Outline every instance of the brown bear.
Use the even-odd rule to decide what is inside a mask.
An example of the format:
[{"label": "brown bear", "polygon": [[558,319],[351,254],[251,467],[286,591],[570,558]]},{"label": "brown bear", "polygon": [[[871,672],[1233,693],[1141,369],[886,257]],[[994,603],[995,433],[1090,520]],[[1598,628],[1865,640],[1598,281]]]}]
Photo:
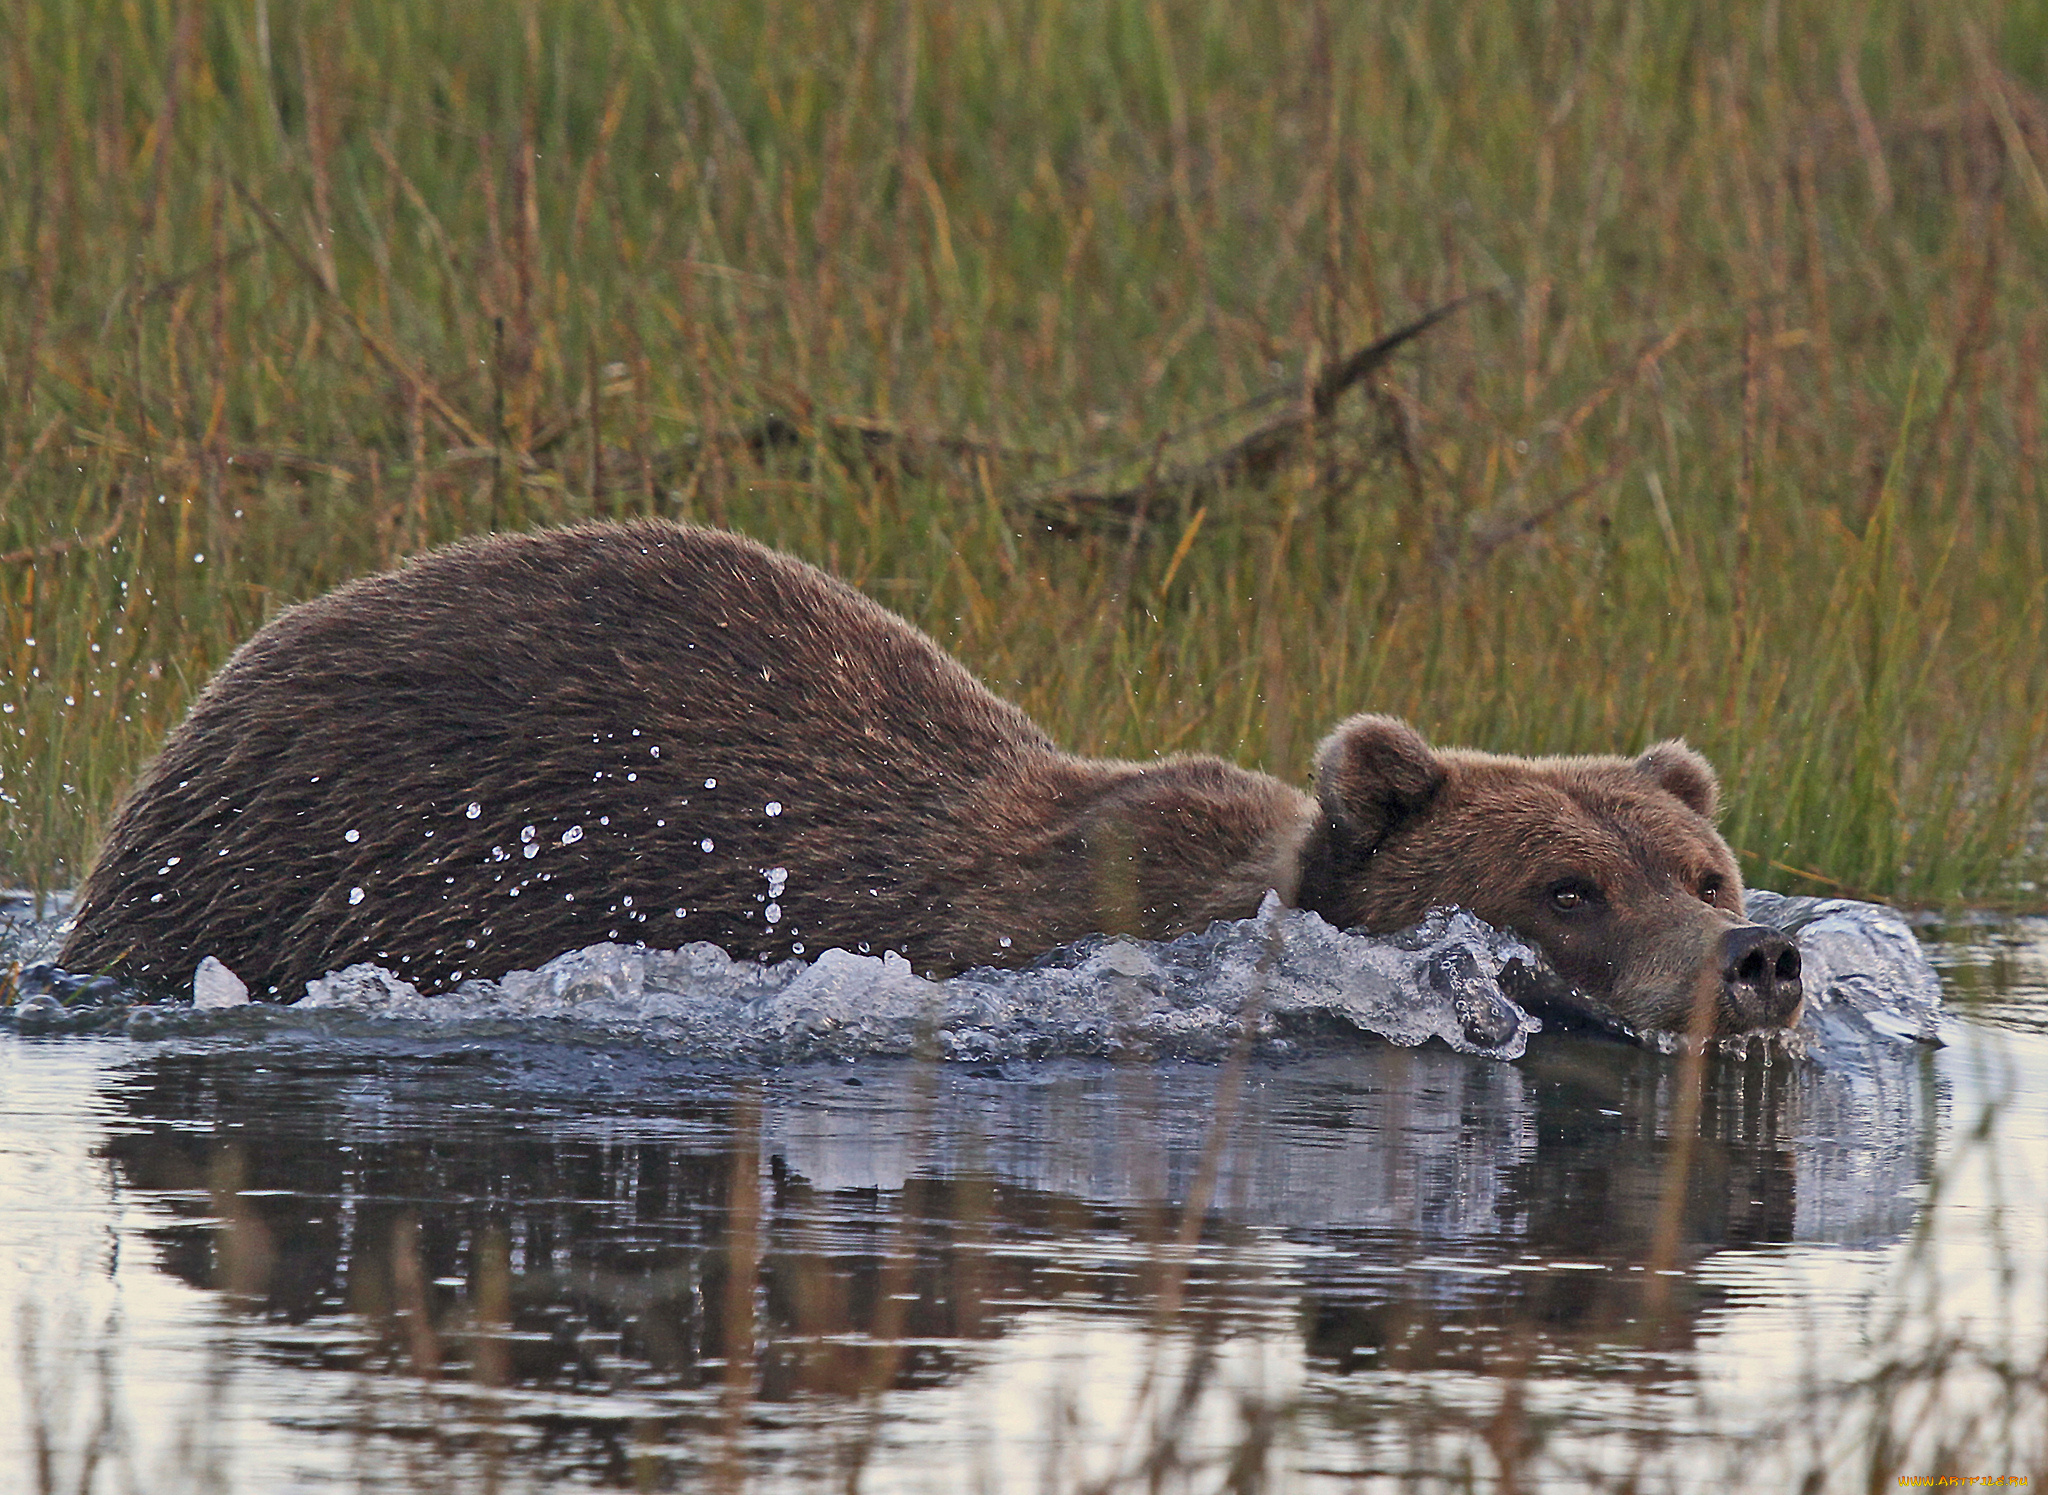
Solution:
[{"label": "brown bear", "polygon": [[386,964],[428,991],[521,968],[603,939],[671,948],[702,939],[746,957],[896,949],[925,973],[1017,964],[1096,930],[1162,938],[1254,912],[1267,889],[1340,925],[1392,932],[1449,903],[1515,930],[1546,954],[1565,1001],[1599,1020],[1639,1029],[1709,1024],[1720,1033],[1790,1023],[1801,1001],[1797,951],[1782,935],[1746,923],[1735,860],[1711,824],[1718,788],[1706,761],[1674,741],[1634,758],[1521,759],[1433,749],[1400,721],[1365,715],[1343,722],[1317,752],[1313,798],[1271,777],[1197,755],[1134,763],[1071,756],[909,623],[813,567],[732,534],[653,521],[488,537],[457,544],[286,611],[244,644],[207,686],[119,812],[80,896],[61,963],[149,986],[187,985],[202,957],[217,956],[259,995],[290,1001],[319,975],[361,960]]}]

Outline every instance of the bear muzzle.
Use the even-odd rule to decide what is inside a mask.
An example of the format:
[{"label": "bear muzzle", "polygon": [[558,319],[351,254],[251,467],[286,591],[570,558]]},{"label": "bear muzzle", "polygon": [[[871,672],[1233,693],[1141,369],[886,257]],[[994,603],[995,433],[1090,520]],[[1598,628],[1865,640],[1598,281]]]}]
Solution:
[{"label": "bear muzzle", "polygon": [[1783,933],[1758,925],[1743,925],[1727,930],[1722,939],[1721,1002],[1735,1029],[1790,1026],[1796,1020],[1804,997],[1801,958],[1795,943]]},{"label": "bear muzzle", "polygon": [[1534,964],[1517,963],[1502,975],[1510,996],[1554,1026],[1566,1030],[1596,1027],[1640,1038],[1643,1034],[1700,1032],[1714,1038],[1793,1026],[1798,1021],[1805,994],[1800,953],[1791,937],[1765,926],[1735,922],[1736,916],[1699,905],[1679,906],[1673,911],[1695,915],[1688,930],[1657,920],[1635,941],[1634,960],[1619,964],[1596,952],[1589,955],[1537,945]]}]

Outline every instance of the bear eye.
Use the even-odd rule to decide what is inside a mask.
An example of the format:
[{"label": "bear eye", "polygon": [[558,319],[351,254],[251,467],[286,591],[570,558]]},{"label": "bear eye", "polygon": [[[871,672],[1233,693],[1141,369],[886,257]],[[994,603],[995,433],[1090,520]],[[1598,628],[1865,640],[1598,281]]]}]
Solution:
[{"label": "bear eye", "polygon": [[1546,894],[1548,906],[1554,911],[1563,914],[1575,914],[1591,906],[1597,899],[1597,890],[1580,880],[1570,879],[1553,885]]},{"label": "bear eye", "polygon": [[1701,880],[1699,887],[1699,897],[1704,901],[1711,903],[1720,897],[1726,888],[1726,881],[1718,874],[1709,874]]}]

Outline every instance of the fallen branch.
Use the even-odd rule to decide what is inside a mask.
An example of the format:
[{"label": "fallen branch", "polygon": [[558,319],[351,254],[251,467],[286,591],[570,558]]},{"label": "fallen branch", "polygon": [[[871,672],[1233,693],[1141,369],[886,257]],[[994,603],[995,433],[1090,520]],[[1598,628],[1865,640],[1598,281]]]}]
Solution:
[{"label": "fallen branch", "polygon": [[1008,446],[973,436],[916,430],[868,417],[814,415],[804,399],[785,400],[799,407],[793,411],[775,410],[745,425],[703,433],[686,446],[649,454],[649,466],[659,485],[675,483],[693,473],[713,453],[739,454],[759,462],[779,453],[797,453],[822,442],[846,465],[859,464],[871,472],[919,476],[942,464],[992,463],[1043,467],[1055,460],[1050,453]]},{"label": "fallen branch", "polygon": [[[1625,452],[1611,460],[1600,473],[1547,502],[1525,510],[1519,504],[1535,464],[1515,480],[1506,496],[1484,513],[1474,515],[1465,525],[1471,560],[1482,563],[1504,545],[1532,533],[1612,481],[1627,464],[1629,454]],[[1637,383],[1693,330],[1686,322],[1648,343],[1625,370],[1608,378],[1562,420],[1545,423],[1536,434],[1549,439],[1544,452],[1552,458],[1579,430],[1589,417],[1617,393]],[[1456,559],[1455,550],[1444,560]]]},{"label": "fallen branch", "polygon": [[774,451],[800,449],[820,437],[843,439],[856,447],[872,467],[885,457],[897,470],[915,472],[921,462],[937,456],[952,461],[979,459],[1023,463],[1050,462],[1050,454],[1005,446],[971,436],[917,431],[873,418],[832,416],[814,419],[808,410],[796,415],[774,412],[739,430],[715,434],[709,443],[744,448],[760,458]]},{"label": "fallen branch", "polygon": [[1625,452],[1613,459],[1596,475],[1546,503],[1525,513],[1494,518],[1479,525],[1471,535],[1469,559],[1482,564],[1504,545],[1531,534],[1590,495],[1611,483],[1628,463],[1631,454]]},{"label": "fallen branch", "polygon": [[71,432],[76,441],[122,458],[148,460],[160,473],[201,468],[216,460],[225,467],[249,474],[283,471],[312,476],[324,476],[346,483],[360,481],[364,475],[360,464],[352,466],[347,458],[333,458],[281,449],[243,448],[178,452],[154,451],[115,434],[78,427]]},{"label": "fallen branch", "polygon": [[[327,281],[316,265],[302,252],[243,183],[236,178],[233,189],[311,285],[338,308],[364,346],[388,371],[412,387],[421,401],[466,447],[494,447],[440,394],[437,388],[382,341],[348,302]],[[518,454],[522,466],[532,466],[530,456]]]},{"label": "fallen branch", "polygon": [[57,540],[38,546],[29,546],[0,554],[0,565],[33,564],[78,549],[94,550],[110,543],[126,522],[133,501],[125,496],[118,504],[111,520],[104,530],[91,537],[77,536],[67,540]]},{"label": "fallen branch", "polygon": [[60,415],[51,419],[33,441],[28,452],[16,467],[4,489],[0,489],[0,507],[10,503],[15,494],[24,482],[31,468],[65,424],[65,417]]},{"label": "fallen branch", "polygon": [[[1083,513],[1122,518],[1146,510],[1154,499],[1168,493],[1206,504],[1230,486],[1267,479],[1308,449],[1328,429],[1342,395],[1390,360],[1395,352],[1470,303],[1501,294],[1492,288],[1463,295],[1340,359],[1322,372],[1305,398],[1295,397],[1290,408],[1204,461],[1181,466],[1157,463],[1136,484],[1097,490],[1076,485],[1075,479],[1099,468],[1089,468],[1044,490],[1036,499],[1039,508],[1071,524]],[[1290,396],[1292,387],[1265,392],[1219,417],[1210,417],[1194,427],[1157,439],[1155,451],[1223,418],[1243,415]]]}]

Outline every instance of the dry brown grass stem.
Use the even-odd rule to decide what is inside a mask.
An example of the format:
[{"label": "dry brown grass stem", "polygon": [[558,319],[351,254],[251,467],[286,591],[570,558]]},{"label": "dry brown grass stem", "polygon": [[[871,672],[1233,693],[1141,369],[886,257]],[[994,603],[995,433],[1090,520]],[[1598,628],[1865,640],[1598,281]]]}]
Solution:
[{"label": "dry brown grass stem", "polygon": [[1208,503],[1236,485],[1266,481],[1284,466],[1313,455],[1343,395],[1388,362],[1397,351],[1466,306],[1503,294],[1491,288],[1464,294],[1335,361],[1317,376],[1305,397],[1207,459],[1188,465],[1167,464],[1162,457],[1167,448],[1203,428],[1254,412],[1292,394],[1291,388],[1274,389],[1193,426],[1155,437],[1146,474],[1134,484],[1101,490],[1078,485],[1077,476],[1050,484],[1036,499],[1040,513],[1072,527],[1105,516],[1121,519],[1137,516],[1132,529],[1140,529],[1154,499],[1171,495],[1190,503]]}]

